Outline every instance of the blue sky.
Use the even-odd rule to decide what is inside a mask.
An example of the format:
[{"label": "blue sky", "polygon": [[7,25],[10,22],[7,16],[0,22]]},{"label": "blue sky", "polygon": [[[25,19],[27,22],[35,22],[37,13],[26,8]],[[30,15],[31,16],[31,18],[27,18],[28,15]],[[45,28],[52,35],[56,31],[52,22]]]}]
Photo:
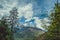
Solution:
[{"label": "blue sky", "polygon": [[46,22],[49,22],[48,16],[49,16],[54,7],[54,3],[56,3],[56,0],[0,0],[0,18],[4,15],[9,15],[10,13],[9,12],[13,7],[17,7],[18,11],[19,15],[18,13],[20,25],[21,24],[25,26],[29,26],[27,25],[34,27],[35,26],[39,28],[43,29],[42,26],[42,19],[46,26],[47,25],[48,26],[50,24]]}]

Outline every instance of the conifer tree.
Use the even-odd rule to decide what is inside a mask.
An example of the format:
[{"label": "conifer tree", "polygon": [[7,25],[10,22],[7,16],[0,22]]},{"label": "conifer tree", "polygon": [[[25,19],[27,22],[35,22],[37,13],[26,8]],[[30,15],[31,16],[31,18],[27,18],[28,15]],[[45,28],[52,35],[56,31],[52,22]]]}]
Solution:
[{"label": "conifer tree", "polygon": [[17,23],[18,17],[18,12],[16,7],[12,7],[14,8],[10,11],[10,18],[9,16],[11,27],[11,32],[12,32],[11,36],[11,40],[14,40],[14,27],[17,27],[18,25],[18,21]]},{"label": "conifer tree", "polygon": [[1,19],[0,22],[0,40],[10,40],[11,36],[11,32],[9,27],[5,19]]},{"label": "conifer tree", "polygon": [[58,0],[57,1],[57,3],[55,5],[54,13],[50,14],[52,15],[52,21],[50,26],[49,27],[46,40],[60,40],[60,3],[59,5]]}]

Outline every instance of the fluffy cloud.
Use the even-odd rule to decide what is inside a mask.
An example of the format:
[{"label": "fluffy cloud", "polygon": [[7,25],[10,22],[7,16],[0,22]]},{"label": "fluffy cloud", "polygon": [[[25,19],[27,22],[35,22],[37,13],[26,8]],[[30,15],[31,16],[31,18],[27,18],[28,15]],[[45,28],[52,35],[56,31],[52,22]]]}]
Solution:
[{"label": "fluffy cloud", "polygon": [[43,19],[45,21],[43,21],[47,27],[48,26],[49,26],[51,21],[47,18],[47,17]]},{"label": "fluffy cloud", "polygon": [[42,29],[42,30],[46,30],[47,32],[46,27],[47,29],[49,25],[50,27],[50,22],[51,22],[47,17],[43,19],[39,19],[38,17],[34,17],[36,25],[36,27]]},{"label": "fluffy cloud", "polygon": [[[9,1],[5,0],[1,0],[0,3],[3,7],[3,9],[0,9],[0,12],[1,16],[6,15],[5,14],[9,15],[9,12],[13,7],[17,7],[18,9],[19,14],[18,15],[19,17],[24,16],[24,17],[29,19],[30,18],[32,17],[33,13],[32,9],[32,5],[33,4],[29,3],[23,6],[21,5],[23,4],[19,5],[17,4],[19,3],[18,0],[7,0]],[[26,3],[25,0],[24,3]],[[22,1],[22,3],[23,3],[23,2]],[[3,15],[2,15],[2,14],[3,14]]]},{"label": "fluffy cloud", "polygon": [[4,15],[9,15],[9,11],[14,7],[17,6],[17,0],[14,1],[10,0],[11,1],[7,0],[9,1],[5,0],[0,0],[0,6],[1,4],[3,8],[0,9],[0,16],[1,14],[0,18]]},{"label": "fluffy cloud", "polygon": [[[0,9],[0,19],[3,15],[9,15],[10,13],[9,12],[10,10],[12,10],[13,7],[17,7],[18,8],[18,12],[20,13],[18,15],[19,17],[18,18],[22,17],[23,15],[27,20],[26,21],[28,21],[32,19],[32,16],[33,16],[33,10],[32,10],[33,8],[32,8],[32,3],[28,3],[28,4],[26,4],[26,5],[22,6],[22,4],[21,5],[17,5],[18,4],[18,0],[8,0],[8,1],[7,0],[1,0],[0,3],[3,6],[3,9]],[[25,4],[26,2],[24,2]],[[22,3],[23,3],[23,2]],[[31,24],[31,23],[30,24]]]},{"label": "fluffy cloud", "polygon": [[[46,28],[51,24],[49,22],[51,21],[47,18],[41,19],[38,18],[40,17],[34,17],[30,20],[34,19],[35,20],[33,25],[32,22],[25,21],[29,23],[25,23],[24,26],[28,26],[40,28],[40,29],[45,30],[45,28]],[[34,26],[34,24],[35,24],[35,25]],[[45,27],[45,25],[46,25],[46,26]]]},{"label": "fluffy cloud", "polygon": [[[7,0],[0,0],[0,3],[3,7],[2,9],[0,9],[0,17],[2,17],[3,15],[9,15],[9,12],[13,7],[17,7],[18,8],[18,12],[20,13],[18,14],[19,18],[23,16],[26,18],[25,22],[32,20],[33,18],[35,21],[34,21],[36,25],[37,28],[45,29],[42,27],[42,19],[39,19],[39,17],[33,17],[34,14],[33,14],[33,4],[31,3],[26,4],[26,2],[24,2],[21,0],[21,2],[22,4],[20,4],[20,2],[19,3],[20,5],[18,5],[18,0],[9,0],[7,1]],[[45,24],[49,26],[49,24],[47,23],[48,22],[48,19],[46,18],[43,19]],[[41,12],[39,8],[35,9],[34,10],[36,10],[35,13],[40,13]],[[34,26],[32,25],[32,22],[29,23],[26,23],[24,25],[27,26],[28,24],[30,24],[30,26]],[[39,9],[38,11],[37,9]],[[25,5],[24,4],[25,4]],[[22,6],[23,5],[23,6]],[[37,14],[36,15],[37,15]],[[39,14],[38,14],[39,15]]]},{"label": "fluffy cloud", "polygon": [[34,17],[36,25],[37,28],[44,29],[42,26],[42,20],[41,22],[42,19],[37,18],[39,17]]},{"label": "fluffy cloud", "polygon": [[31,18],[28,19],[24,21],[27,22],[28,22],[33,19]]},{"label": "fluffy cloud", "polygon": [[29,25],[26,23],[22,25],[27,26]]},{"label": "fluffy cloud", "polygon": [[[26,19],[31,19],[33,15],[32,4],[30,3],[22,7],[19,7],[18,11],[21,14],[19,15],[20,17],[22,16],[24,16]],[[22,15],[20,16],[20,15]]]}]

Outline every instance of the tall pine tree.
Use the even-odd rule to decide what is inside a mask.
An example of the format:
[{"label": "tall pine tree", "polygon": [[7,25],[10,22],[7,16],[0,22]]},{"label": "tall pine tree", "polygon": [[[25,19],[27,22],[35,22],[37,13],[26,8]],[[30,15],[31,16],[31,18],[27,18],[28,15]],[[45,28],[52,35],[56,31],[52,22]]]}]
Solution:
[{"label": "tall pine tree", "polygon": [[49,27],[46,40],[60,40],[60,3],[59,5],[58,0],[57,1],[57,3],[55,5],[54,13],[50,14],[52,15],[52,21],[50,27]]},{"label": "tall pine tree", "polygon": [[11,30],[12,34],[11,35],[11,40],[14,40],[14,27],[18,27],[18,12],[16,7],[12,7],[14,8],[10,11],[10,18]]}]

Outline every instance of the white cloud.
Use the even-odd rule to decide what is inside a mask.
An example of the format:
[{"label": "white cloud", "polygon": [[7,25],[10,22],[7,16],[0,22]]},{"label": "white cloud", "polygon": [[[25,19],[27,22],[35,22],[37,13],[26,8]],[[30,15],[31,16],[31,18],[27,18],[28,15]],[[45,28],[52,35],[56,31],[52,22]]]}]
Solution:
[{"label": "white cloud", "polygon": [[46,23],[46,26],[50,26],[50,24],[48,23]]},{"label": "white cloud", "polygon": [[27,26],[29,25],[26,23],[22,25]]},{"label": "white cloud", "polygon": [[31,22],[27,22],[23,24],[25,27],[37,27]]},{"label": "white cloud", "polygon": [[34,18],[29,18],[24,21],[27,22],[28,22]]},{"label": "white cloud", "polygon": [[20,17],[24,16],[25,18],[30,19],[31,19],[32,15],[33,17],[32,5],[31,3],[27,4],[23,6],[21,6],[22,4],[19,6],[18,5],[18,0],[7,0],[9,1],[5,0],[1,0],[0,3],[2,6],[3,4],[3,9],[1,9],[0,14],[6,15],[5,14],[9,15],[9,11],[14,7],[17,7],[18,9],[19,14],[17,15]]},{"label": "white cloud", "polygon": [[4,15],[9,15],[9,11],[14,7],[17,6],[17,0],[13,1],[13,0],[8,1],[10,0],[6,1],[8,0],[1,0],[0,3],[3,7],[4,8],[0,9],[0,16],[1,14],[0,18]]},{"label": "white cloud", "polygon": [[36,25],[37,28],[44,29],[42,26],[42,22],[41,19],[37,18],[39,17],[34,17]]},{"label": "white cloud", "polygon": [[47,18],[42,19],[45,21],[43,21],[47,27],[48,26],[49,26],[51,21]]},{"label": "white cloud", "polygon": [[[42,27],[42,23],[41,19],[40,19],[37,17],[33,17],[33,9],[32,5],[33,7],[32,3],[26,4],[28,5],[21,6],[22,4],[18,7],[17,4],[17,0],[10,0],[9,2],[5,0],[1,0],[0,2],[1,6],[2,4],[4,8],[2,9],[0,9],[0,12],[1,16],[0,17],[4,15],[9,15],[9,11],[14,7],[16,6],[18,9],[19,14],[17,15],[20,17],[24,16],[27,20],[24,21],[26,22],[32,20],[30,19],[35,19],[36,27],[38,28],[45,29]],[[46,18],[44,18],[44,23],[45,21],[46,25],[50,25],[47,23],[46,22],[50,21]],[[26,23],[23,25],[27,26],[29,24]],[[31,25],[32,25],[31,21],[30,24]]]},{"label": "white cloud", "polygon": [[[19,7],[18,11],[20,14],[21,15],[25,17],[27,19],[31,19],[33,15],[32,6],[32,4],[30,3],[22,7]],[[21,16],[20,15],[20,17],[21,17]]]},{"label": "white cloud", "polygon": [[50,21],[47,17],[43,19],[45,22],[49,22]]},{"label": "white cloud", "polygon": [[[49,23],[50,21],[48,18],[40,19],[37,17],[32,18],[35,19],[36,27],[41,29],[45,30],[45,28],[46,28],[51,24]],[[43,23],[44,23],[44,24],[43,25]],[[44,26],[45,25],[47,26]]]},{"label": "white cloud", "polygon": [[[9,11],[12,10],[13,7],[17,7],[18,9],[19,14],[18,15],[19,17],[18,18],[22,17],[23,15],[27,20],[25,21],[28,21],[32,19],[33,13],[32,7],[32,3],[27,4],[23,6],[21,6],[22,4],[19,6],[17,4],[17,0],[11,0],[5,1],[7,0],[1,0],[0,3],[2,6],[3,4],[3,9],[0,9],[0,18],[4,15],[9,15],[10,14]],[[26,26],[28,24],[23,24]]]},{"label": "white cloud", "polygon": [[[50,20],[48,18],[40,19],[38,18],[40,17],[32,17],[34,18],[31,18],[35,20],[34,23],[35,21],[35,25],[32,25],[32,22],[28,22],[28,21],[32,20],[30,19],[31,20],[26,20],[26,22],[27,22],[29,23],[25,23],[24,26],[36,27],[41,29],[44,30],[46,29],[44,28],[47,28],[50,24],[49,25]],[[43,25],[43,23],[44,23],[44,24]],[[44,26],[45,25],[47,26]]]}]

